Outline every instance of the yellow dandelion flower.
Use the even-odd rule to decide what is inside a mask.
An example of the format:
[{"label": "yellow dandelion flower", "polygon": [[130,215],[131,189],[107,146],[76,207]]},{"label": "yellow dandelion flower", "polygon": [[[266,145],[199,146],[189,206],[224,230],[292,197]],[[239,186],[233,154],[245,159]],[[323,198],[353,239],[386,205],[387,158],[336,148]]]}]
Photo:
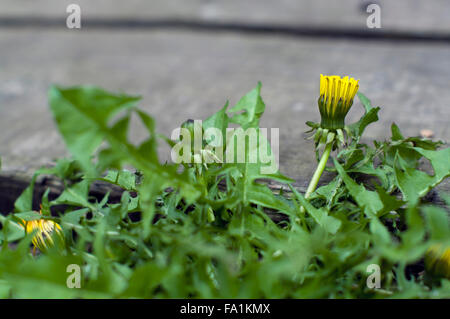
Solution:
[{"label": "yellow dandelion flower", "polygon": [[428,249],[425,256],[425,266],[428,272],[433,275],[439,277],[444,277],[450,279],[450,246],[445,246],[441,244],[435,244]]},{"label": "yellow dandelion flower", "polygon": [[354,97],[359,89],[359,80],[356,80],[347,76],[342,78],[339,76],[325,76],[321,74],[320,77],[320,94],[318,102],[320,114],[321,114],[321,127],[327,129],[336,129],[343,128],[345,124],[345,117],[352,105]]},{"label": "yellow dandelion flower", "polygon": [[328,76],[320,74],[320,87],[318,103],[319,109],[321,116],[321,121],[320,125],[310,122],[309,126],[315,130],[314,139],[317,153],[323,146],[324,150],[316,170],[308,186],[305,196],[306,199],[313,193],[324,170],[329,157],[332,150],[334,150],[340,145],[345,145],[345,138],[343,130],[345,127],[345,117],[353,104],[353,100],[359,88],[359,81],[347,76],[342,78],[336,75]]},{"label": "yellow dandelion flower", "polygon": [[39,219],[38,220],[26,221],[22,219],[23,226],[27,234],[34,233],[32,241],[33,245],[41,251],[46,251],[47,249],[56,245],[55,241],[59,241],[59,243],[64,242],[64,236],[61,228],[59,224],[51,220]]}]

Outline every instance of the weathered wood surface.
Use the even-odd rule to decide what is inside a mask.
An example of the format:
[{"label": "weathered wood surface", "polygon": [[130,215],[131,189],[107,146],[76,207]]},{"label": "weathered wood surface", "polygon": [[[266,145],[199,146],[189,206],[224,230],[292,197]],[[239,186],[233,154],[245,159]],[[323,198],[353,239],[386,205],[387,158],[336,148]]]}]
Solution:
[{"label": "weathered wood surface", "polygon": [[[143,30],[85,30],[18,28],[0,28],[0,155],[2,159],[2,176],[30,176],[37,167],[51,164],[54,158],[68,155],[55,127],[47,103],[47,90],[52,83],[64,85],[92,84],[145,97],[140,105],[156,118],[158,131],[167,135],[187,118],[204,119],[223,105],[228,98],[232,104],[259,82],[263,83],[262,95],[266,103],[266,113],[262,121],[262,127],[280,127],[280,168],[283,173],[296,179],[298,187],[303,188],[308,182],[316,165],[311,142],[304,140],[305,120],[320,120],[316,103],[320,73],[348,74],[360,79],[361,91],[371,98],[374,105],[381,106],[380,121],[367,129],[366,140],[388,138],[390,124],[395,121],[406,135],[418,135],[421,129],[431,129],[437,139],[450,141],[449,118],[450,92],[448,88],[450,77],[450,47],[448,43],[427,44],[422,42],[367,42],[362,40],[298,38],[218,32],[201,33],[189,31],[157,29]],[[272,7],[273,1],[262,1],[252,7],[248,3],[239,7],[236,1],[193,1],[189,7],[183,7],[182,1],[164,2],[153,7],[141,1],[118,2],[115,7],[107,6],[108,1],[78,1],[82,6],[93,10],[83,10],[90,16],[154,17],[185,16],[192,18],[205,19],[200,8],[211,6],[220,8],[219,18],[274,23],[304,23],[310,25],[321,25],[324,14],[313,13],[329,10],[338,16],[346,6],[342,4],[326,7],[323,1],[315,1],[316,6],[304,4],[297,11],[288,9],[295,2],[285,0],[286,6]],[[26,15],[65,16],[65,9],[47,0],[23,2],[5,0],[0,3],[0,17]],[[419,30],[433,30],[440,13],[448,11],[447,1],[437,1],[422,12],[435,12],[434,18],[423,24],[419,18],[414,23],[421,26]],[[348,121],[356,120],[363,113],[358,101],[348,116]],[[338,26],[356,21],[341,15],[336,21]],[[134,128],[131,135],[132,139],[141,139],[143,132],[138,128]],[[168,148],[162,148],[161,160],[168,160]],[[404,21],[399,12],[394,20],[399,23]],[[450,189],[447,180],[440,189]],[[441,26],[445,26],[449,19],[443,19]],[[302,20],[295,16],[295,12],[303,16]],[[355,4],[360,1],[341,1]],[[274,13],[269,18],[267,12]]]},{"label": "weathered wood surface", "polygon": [[33,16],[60,17],[65,19],[67,5],[73,3],[80,4],[84,18],[109,18],[113,17],[139,19],[186,19],[190,20],[255,23],[262,23],[268,25],[295,25],[313,27],[351,27],[359,29],[366,28],[367,6],[372,3],[379,4],[381,8],[383,30],[400,31],[433,32],[443,32],[448,33],[450,29],[450,2],[446,0],[425,1],[421,0],[341,0],[337,1],[327,0],[245,0],[188,0],[129,0],[125,1],[97,0],[47,0],[31,1],[1,0],[0,5],[0,17]]},{"label": "weathered wood surface", "polygon": [[[55,128],[47,103],[47,91],[52,82],[64,85],[97,84],[112,90],[144,95],[142,106],[157,119],[158,130],[167,135],[187,118],[204,119],[224,104],[227,99],[234,103],[260,80],[263,84],[262,93],[267,105],[267,110],[262,122],[263,127],[280,127],[280,159],[283,172],[300,180],[309,171],[314,160],[311,143],[302,137],[306,129],[305,120],[319,120],[316,103],[319,73],[350,74],[360,79],[361,91],[371,98],[374,105],[381,105],[380,122],[368,128],[367,138],[387,138],[389,125],[394,121],[409,135],[418,135],[421,129],[433,129],[436,138],[450,140],[450,132],[448,124],[450,93],[447,86],[450,75],[450,51],[447,45],[424,46],[413,44],[401,44],[365,43],[361,41],[316,41],[230,35],[215,36],[191,33],[151,32],[115,33],[93,32],[46,32],[29,30],[18,32],[0,32],[1,59],[0,88],[0,148],[4,170],[28,171],[66,154],[64,146]],[[363,111],[358,102],[349,115],[349,121],[357,119]],[[141,131],[135,131],[133,136],[139,139]]]}]

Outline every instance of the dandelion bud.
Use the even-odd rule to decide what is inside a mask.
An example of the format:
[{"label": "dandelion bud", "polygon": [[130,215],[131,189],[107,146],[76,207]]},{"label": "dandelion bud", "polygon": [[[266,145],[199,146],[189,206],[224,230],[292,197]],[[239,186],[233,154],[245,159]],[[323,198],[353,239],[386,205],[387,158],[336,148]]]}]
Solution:
[{"label": "dandelion bud", "polygon": [[346,77],[342,78],[339,76],[325,76],[321,74],[320,77],[320,95],[318,101],[319,109],[321,116],[321,122],[320,126],[325,129],[333,130],[345,128],[345,117],[347,114],[353,103],[353,99],[357,92],[359,87],[358,81],[353,78]]},{"label": "dandelion bud", "polygon": [[427,250],[425,258],[425,265],[427,272],[434,276],[439,277],[444,277],[450,280],[450,247],[438,244],[432,246]]},{"label": "dandelion bud", "polygon": [[38,249],[43,252],[50,248],[64,243],[64,236],[61,228],[59,224],[51,220],[40,219],[36,220],[28,221],[22,220],[25,230],[27,234],[34,233],[32,241],[34,247]]}]

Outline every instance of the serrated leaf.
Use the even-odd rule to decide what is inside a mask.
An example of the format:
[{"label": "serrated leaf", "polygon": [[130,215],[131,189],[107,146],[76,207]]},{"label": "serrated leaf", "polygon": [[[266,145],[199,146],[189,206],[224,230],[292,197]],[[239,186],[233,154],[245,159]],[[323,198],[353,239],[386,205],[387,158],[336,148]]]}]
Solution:
[{"label": "serrated leaf", "polygon": [[54,205],[63,204],[67,204],[75,206],[79,206],[92,208],[93,206],[88,200],[88,196],[90,184],[89,180],[84,180],[71,186],[66,188],[60,196],[50,203]]},{"label": "serrated leaf", "polygon": [[114,115],[123,110],[134,107],[141,97],[122,95],[115,95],[98,88],[85,86],[87,87],[76,87],[65,89],[56,87],[52,87],[49,92],[49,98],[50,104],[55,120],[68,148],[84,169],[95,176],[94,170],[90,160],[93,153],[99,146],[104,138],[104,131],[108,129],[108,124]]},{"label": "serrated leaf", "polygon": [[[260,95],[261,83],[255,89],[245,95],[230,111],[234,112],[243,111],[231,117],[230,122],[240,124],[242,128],[232,131],[234,135],[230,135],[226,140],[227,141],[226,148],[227,152],[233,148],[234,156],[231,160],[227,157],[227,163],[223,166],[226,168],[237,168],[239,175],[235,180],[235,186],[244,205],[251,203],[258,204],[267,204],[271,208],[283,211],[287,209],[274,195],[266,186],[261,186],[256,183],[256,179],[270,179],[286,183],[293,181],[279,173],[276,160],[273,152],[265,134],[258,128],[259,120],[265,110],[265,105]],[[240,152],[243,152],[244,156],[243,161],[238,158]],[[251,137],[257,140],[254,144],[250,142]],[[243,140],[243,144],[239,144],[239,140]],[[263,154],[265,156],[264,163],[262,158]],[[265,196],[269,197],[263,200]]]},{"label": "serrated leaf", "polygon": [[358,204],[364,211],[368,218],[372,218],[378,214],[383,208],[383,204],[380,199],[377,193],[372,191],[367,190],[363,185],[357,184],[354,180],[349,177],[341,165],[334,159],[334,164],[339,174],[343,180],[349,192]]},{"label": "serrated leaf", "polygon": [[429,190],[437,185],[450,175],[450,147],[439,151],[425,150],[421,148],[411,147],[412,150],[424,156],[430,161],[434,171],[434,175],[429,175],[424,172],[404,164],[402,156],[398,153],[397,154],[395,164],[394,166],[397,183],[406,200],[410,201],[414,204],[423,196],[427,194]]},{"label": "serrated leaf", "polygon": [[80,162],[90,177],[94,177],[98,175],[91,162],[91,157],[102,141],[106,140],[110,145],[108,157],[118,164],[129,163],[152,179],[162,189],[170,186],[179,188],[187,199],[193,200],[201,194],[198,188],[189,181],[186,174],[178,174],[176,165],[161,165],[156,156],[156,149],[155,136],[152,135],[154,127],[152,118],[140,110],[136,111],[143,124],[150,132],[150,137],[141,146],[137,147],[127,141],[125,131],[128,124],[128,115],[116,122],[116,126],[110,127],[109,120],[120,111],[127,110],[134,110],[137,102],[141,98],[124,95],[115,95],[94,87],[78,87],[65,89],[52,87],[49,94],[51,108],[54,114],[57,125],[70,151]]},{"label": "serrated leaf", "polygon": [[362,185],[357,184],[354,180],[350,178],[341,165],[334,159],[334,163],[337,170],[344,182],[351,195],[358,204],[364,211],[368,218],[372,218],[375,216],[381,216],[382,214],[398,208],[404,203],[398,200],[393,196],[390,195],[380,187],[377,187],[377,192],[368,190]]},{"label": "serrated leaf", "polygon": [[119,186],[126,190],[133,191],[137,190],[136,189],[136,176],[134,173],[127,170],[123,170],[119,171],[115,170],[108,170],[107,175],[100,179]]},{"label": "serrated leaf", "polygon": [[341,226],[341,221],[333,216],[329,216],[327,210],[324,208],[320,208],[318,209],[313,206],[300,194],[290,185],[289,185],[296,198],[300,203],[313,218],[317,224],[318,224],[331,234],[336,234]]},{"label": "serrated leaf", "polygon": [[85,216],[89,211],[90,210],[86,208],[82,208],[84,209],[75,210],[64,214],[61,218],[61,220],[62,224],[67,223],[77,225],[75,224],[79,224],[81,218]]},{"label": "serrated leaf", "polygon": [[358,92],[357,94],[359,99],[365,108],[365,112],[358,122],[352,124],[348,126],[354,137],[358,140],[362,135],[366,127],[370,124],[374,122],[378,121],[378,111],[381,109],[378,107],[372,107],[370,100],[362,93]]},{"label": "serrated leaf", "polygon": [[236,114],[235,114],[230,118],[230,122],[240,124],[243,129],[246,129],[250,127],[257,128],[259,127],[259,121],[265,109],[265,105],[260,95],[261,83],[258,83],[257,87],[245,95],[234,107],[229,110],[229,112],[241,112]]}]

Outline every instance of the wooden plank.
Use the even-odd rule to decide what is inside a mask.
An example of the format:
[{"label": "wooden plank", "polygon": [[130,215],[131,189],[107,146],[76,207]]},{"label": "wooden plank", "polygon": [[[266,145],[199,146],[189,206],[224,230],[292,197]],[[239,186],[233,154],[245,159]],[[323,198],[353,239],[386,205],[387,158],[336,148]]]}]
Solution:
[{"label": "wooden plank", "polygon": [[382,29],[389,31],[442,32],[449,34],[450,26],[450,2],[446,0],[425,1],[421,0],[379,0],[375,1],[347,0],[332,1],[328,0],[281,0],[277,1],[269,0],[229,0],[225,1],[211,0],[170,0],[134,0],[122,1],[100,0],[93,1],[89,0],[51,0],[29,1],[3,0],[0,4],[0,16],[5,17],[24,16],[32,16],[61,17],[63,22],[67,15],[66,10],[67,5],[73,3],[79,4],[84,18],[105,18],[159,19],[163,18],[190,19],[205,21],[235,21],[249,23],[300,25],[301,26],[337,28],[342,27],[350,27],[358,29],[367,29],[366,22],[368,15],[366,11],[368,4],[375,3],[380,5],[381,9]]}]

